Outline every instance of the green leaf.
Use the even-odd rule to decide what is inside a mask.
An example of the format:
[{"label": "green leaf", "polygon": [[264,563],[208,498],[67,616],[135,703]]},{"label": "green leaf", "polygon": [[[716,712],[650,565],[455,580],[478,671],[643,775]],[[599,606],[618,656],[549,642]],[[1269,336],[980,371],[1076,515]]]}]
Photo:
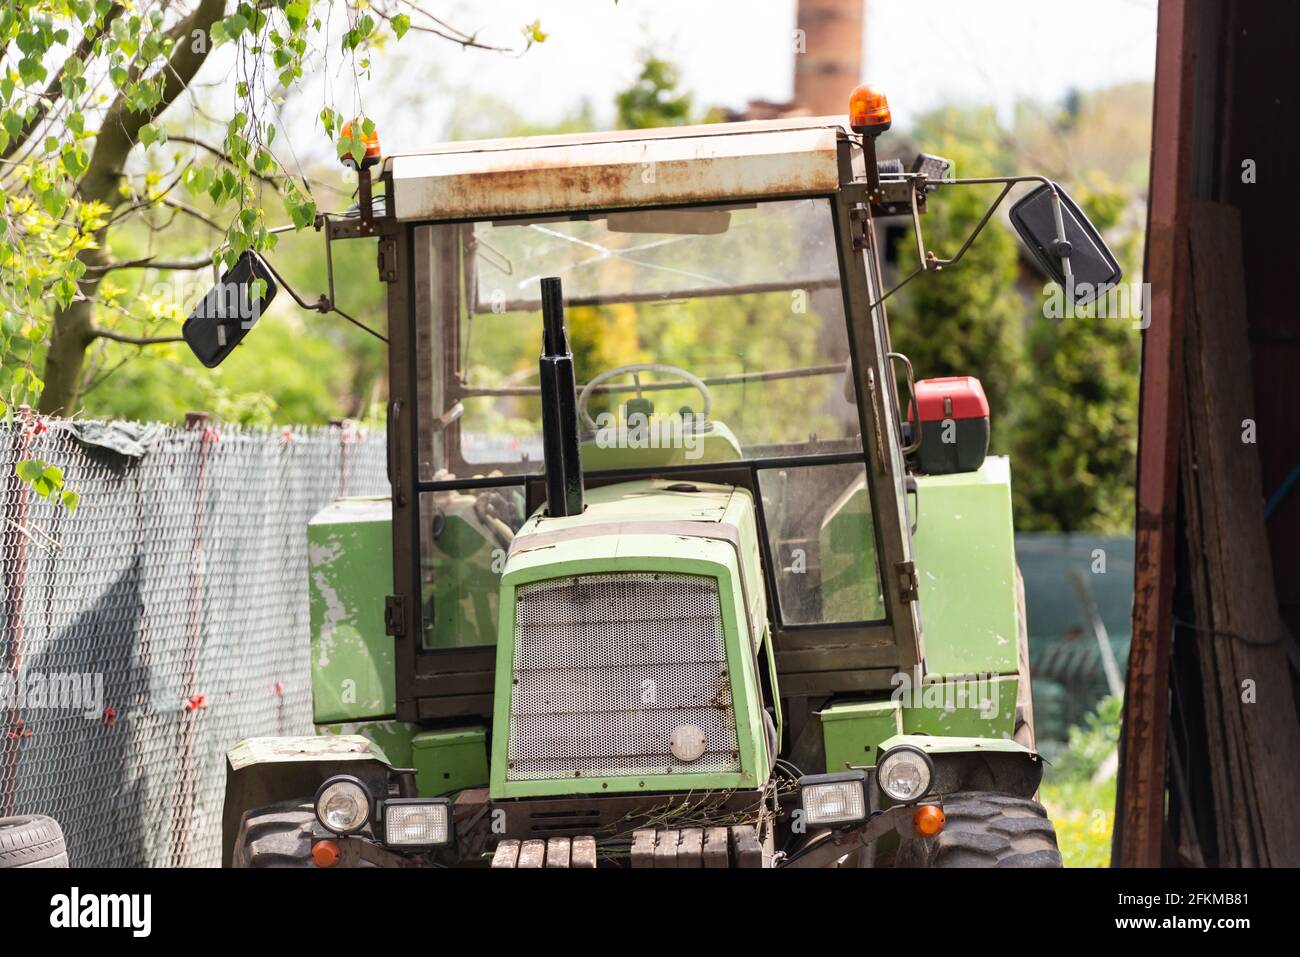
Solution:
[{"label": "green leaf", "polygon": [[189,167],[183,176],[182,181],[188,192],[196,196],[205,192],[210,188],[215,177],[212,169],[208,167]]},{"label": "green leaf", "polygon": [[408,15],[404,14],[399,14],[392,18],[391,23],[395,36],[400,40],[408,31],[410,27],[410,19]]},{"label": "green leaf", "polygon": [[64,167],[70,177],[78,178],[88,165],[89,159],[87,152],[82,148],[74,144],[67,144],[62,149],[61,156]]},{"label": "green leaf", "polygon": [[236,40],[248,27],[248,19],[241,14],[237,13],[226,18],[222,21],[226,34],[230,40]]},{"label": "green leaf", "polygon": [[139,133],[139,142],[146,147],[156,144],[162,145],[166,140],[165,132],[160,128],[158,124],[151,122],[141,127]]},{"label": "green leaf", "polygon": [[15,471],[18,477],[26,483],[30,484],[38,480],[46,468],[46,463],[42,460],[36,459],[19,461],[15,467]]},{"label": "green leaf", "polygon": [[44,191],[41,197],[42,206],[53,217],[60,218],[67,207],[67,196],[57,188],[51,188]]},{"label": "green leaf", "polygon": [[309,0],[292,0],[284,6],[284,13],[291,30],[296,32],[303,27],[310,8]]},{"label": "green leaf", "polygon": [[73,491],[65,489],[61,494],[61,499],[64,506],[70,513],[74,513],[79,504],[80,500],[79,494]]}]

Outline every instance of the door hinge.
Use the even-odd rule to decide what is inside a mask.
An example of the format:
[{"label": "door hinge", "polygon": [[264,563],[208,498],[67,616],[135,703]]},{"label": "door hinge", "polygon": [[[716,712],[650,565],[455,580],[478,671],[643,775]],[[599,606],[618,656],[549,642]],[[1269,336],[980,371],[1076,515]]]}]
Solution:
[{"label": "door hinge", "polygon": [[391,238],[380,239],[378,246],[378,253],[377,262],[379,277],[382,282],[391,283],[397,281],[397,261],[396,240]]},{"label": "door hinge", "polygon": [[386,634],[393,637],[404,637],[406,633],[406,604],[403,596],[390,595],[386,597],[384,614],[385,630]]},{"label": "door hinge", "polygon": [[898,577],[901,599],[906,602],[915,602],[918,598],[919,583],[914,560],[908,560],[895,563],[895,570]]},{"label": "door hinge", "polygon": [[850,227],[850,236],[853,248],[859,251],[864,250],[870,247],[870,231],[868,227],[868,218],[866,206],[861,204],[851,208],[849,217]]}]

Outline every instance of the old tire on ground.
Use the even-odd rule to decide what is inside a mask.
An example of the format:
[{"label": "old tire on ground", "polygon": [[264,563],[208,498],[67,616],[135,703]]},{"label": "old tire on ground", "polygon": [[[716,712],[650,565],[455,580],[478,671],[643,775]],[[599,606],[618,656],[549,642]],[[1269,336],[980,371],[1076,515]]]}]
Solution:
[{"label": "old tire on ground", "polygon": [[312,834],[315,817],[311,801],[294,800],[251,810],[243,815],[232,853],[232,866],[236,868],[303,868],[312,866],[311,852]]},{"label": "old tire on ground", "polygon": [[0,818],[0,868],[65,868],[69,866],[63,833],[60,826],[53,818],[38,815]]},{"label": "old tire on ground", "polygon": [[935,868],[1061,868],[1062,863],[1055,832],[1044,808],[1035,800],[986,792],[964,792],[947,796],[944,800],[945,827],[935,838],[906,840],[901,844],[896,861],[897,866]]}]

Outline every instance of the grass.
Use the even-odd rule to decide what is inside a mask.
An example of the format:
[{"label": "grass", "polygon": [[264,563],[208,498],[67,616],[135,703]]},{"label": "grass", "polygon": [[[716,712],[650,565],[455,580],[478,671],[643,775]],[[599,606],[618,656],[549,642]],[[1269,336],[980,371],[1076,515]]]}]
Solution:
[{"label": "grass", "polygon": [[1054,824],[1065,867],[1109,867],[1116,795],[1116,779],[1113,774],[1101,781],[1094,781],[1097,770],[1114,751],[1118,742],[1121,708],[1120,698],[1108,697],[1100,701],[1095,711],[1087,716],[1083,724],[1070,729],[1068,743],[1046,768],[1039,796]]},{"label": "grass", "polygon": [[1055,826],[1065,867],[1109,867],[1116,795],[1116,782],[1114,776],[1098,785],[1086,780],[1052,780],[1055,776],[1049,766],[1039,796]]}]

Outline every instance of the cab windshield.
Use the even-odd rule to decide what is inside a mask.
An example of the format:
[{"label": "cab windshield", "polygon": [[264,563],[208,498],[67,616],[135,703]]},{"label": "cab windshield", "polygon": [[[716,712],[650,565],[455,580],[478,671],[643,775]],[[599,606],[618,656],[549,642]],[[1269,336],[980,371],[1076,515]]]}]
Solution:
[{"label": "cab windshield", "polygon": [[525,476],[543,472],[538,360],[541,344],[540,279],[560,277],[578,388],[583,471],[655,474],[664,468],[749,463],[775,580],[779,619],[787,626],[880,620],[884,613],[841,290],[832,210],[826,198],[421,226],[414,233],[419,424],[421,547],[426,596],[424,648],[435,650],[493,642],[497,579],[489,547],[504,550],[526,517]]},{"label": "cab windshield", "polygon": [[563,282],[567,325],[581,397],[586,470],[805,455],[860,449],[858,418],[848,371],[849,353],[829,200],[803,200],[607,213],[428,227],[435,293],[429,333],[451,361],[425,375],[442,383],[431,418],[454,425],[455,440],[442,456],[424,442],[424,479],[439,467],[463,471],[538,472],[541,468],[540,403],[537,390],[540,337],[540,278],[557,275]]}]

